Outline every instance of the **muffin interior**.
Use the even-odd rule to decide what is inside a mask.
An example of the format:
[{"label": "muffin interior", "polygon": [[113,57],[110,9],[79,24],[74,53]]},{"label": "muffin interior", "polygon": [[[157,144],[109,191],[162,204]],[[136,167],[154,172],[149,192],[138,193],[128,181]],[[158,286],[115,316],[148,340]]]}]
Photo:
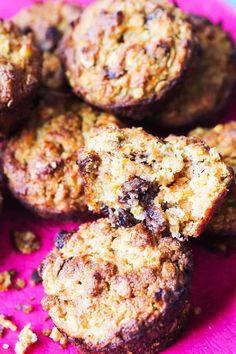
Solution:
[{"label": "muffin interior", "polygon": [[231,173],[218,154],[199,140],[192,138],[170,136],[163,141],[146,133],[140,128],[131,129],[102,129],[95,136],[88,140],[83,153],[79,156],[79,164],[85,183],[86,194],[90,210],[109,214],[116,226],[130,226],[143,220],[152,232],[157,233],[167,230],[175,237],[182,238],[192,236],[197,238],[208,221],[217,203],[227,191],[227,187],[231,179]]}]

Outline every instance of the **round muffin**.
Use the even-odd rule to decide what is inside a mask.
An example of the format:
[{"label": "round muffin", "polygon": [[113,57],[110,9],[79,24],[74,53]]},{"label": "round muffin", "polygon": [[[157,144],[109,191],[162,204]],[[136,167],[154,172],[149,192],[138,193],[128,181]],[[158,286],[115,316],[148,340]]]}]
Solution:
[{"label": "round muffin", "polygon": [[192,60],[195,44],[191,25],[188,18],[183,14],[179,8],[164,0],[99,0],[86,8],[83,12],[80,19],[73,27],[62,43],[60,51],[64,62],[68,79],[75,93],[94,106],[122,115],[140,119],[144,116],[150,115],[150,107],[158,105],[180,80]]},{"label": "round muffin", "polygon": [[85,353],[101,353],[126,354],[130,353],[143,354],[154,354],[167,346],[180,334],[187,317],[189,306],[188,300],[191,278],[191,256],[187,246],[169,237],[158,238],[148,231],[142,223],[131,228],[112,228],[108,219],[101,219],[95,222],[81,225],[79,229],[70,233],[60,232],[54,248],[41,267],[44,288],[47,295],[43,300],[43,306],[48,312],[57,328],[73,342]]},{"label": "round muffin", "polygon": [[25,102],[35,91],[41,79],[41,66],[42,60],[41,55],[35,44],[34,39],[32,34],[23,35],[17,27],[12,22],[0,20],[0,138],[2,138],[11,131],[15,127],[15,123],[21,120],[20,114],[15,116],[15,109],[20,110],[20,104],[24,109]]},{"label": "round muffin", "polygon": [[4,173],[7,179],[9,187],[15,196],[23,203],[41,216],[46,218],[57,217],[71,217],[84,210],[86,204],[84,199],[83,186],[77,163],[76,163],[78,151],[92,132],[94,128],[104,126],[119,126],[120,122],[113,116],[108,114],[97,111],[85,104],[81,102],[75,97],[60,93],[46,92],[38,106],[32,114],[28,125],[25,130],[18,135],[7,142],[4,148],[2,159]]},{"label": "round muffin", "polygon": [[[197,136],[199,137],[212,147],[215,147],[217,151],[221,154],[226,164],[232,167],[236,174],[236,121],[232,121],[227,123],[218,125],[211,129],[198,128],[189,133],[192,136]],[[223,204],[217,211],[209,225],[207,230],[209,234],[214,236],[216,235],[223,238],[225,243],[232,244],[236,246],[236,180],[234,177],[234,182],[231,187],[229,192]]]},{"label": "round muffin", "polygon": [[65,85],[65,78],[61,62],[58,55],[56,54],[56,50],[62,37],[67,31],[69,28],[71,23],[79,17],[81,13],[81,8],[77,5],[60,1],[38,1],[29,7],[22,10],[14,16],[13,20],[21,29],[23,33],[27,33],[33,31],[39,48],[43,51],[43,81],[46,86],[53,89],[57,89]]},{"label": "round muffin", "polygon": [[86,143],[84,150],[80,153],[78,161],[85,186],[85,192],[89,208],[93,211],[106,213],[110,216],[114,225],[131,226],[137,222],[144,221],[147,226],[153,233],[166,232],[180,239],[199,236],[208,222],[216,206],[228,191],[228,186],[232,179],[232,171],[221,161],[221,156],[198,139],[184,137],[170,136],[163,140],[148,134],[140,128],[124,129],[107,128],[98,130]]},{"label": "round muffin", "polygon": [[200,122],[204,124],[208,125],[217,120],[224,109],[227,105],[236,81],[236,69],[235,46],[228,33],[223,30],[221,25],[217,25],[212,23],[204,17],[191,16],[191,18],[197,39],[198,38],[202,51],[200,58],[193,69],[188,74],[183,84],[179,89],[174,98],[163,108],[161,112],[153,116],[151,119],[156,121],[158,125],[170,129],[182,128],[188,125],[192,125]]}]

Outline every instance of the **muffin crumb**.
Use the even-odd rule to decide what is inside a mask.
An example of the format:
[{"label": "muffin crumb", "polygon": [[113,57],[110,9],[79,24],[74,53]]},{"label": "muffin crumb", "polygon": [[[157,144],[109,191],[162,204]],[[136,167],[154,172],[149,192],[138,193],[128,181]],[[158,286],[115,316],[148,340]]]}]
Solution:
[{"label": "muffin crumb", "polygon": [[38,339],[36,334],[32,332],[30,323],[28,323],[22,330],[19,335],[19,341],[16,343],[15,348],[15,353],[18,354],[24,354],[29,347],[36,342],[37,342]]},{"label": "muffin crumb", "polygon": [[10,345],[6,343],[5,342],[2,346],[3,349],[6,350],[10,348]]},{"label": "muffin crumb", "polygon": [[34,308],[32,304],[24,304],[22,305],[20,304],[16,306],[17,311],[18,310],[21,310],[23,313],[28,314],[32,312]]},{"label": "muffin crumb", "polygon": [[39,250],[40,246],[40,245],[39,241],[37,237],[33,232],[29,231],[15,231],[13,234],[13,243],[16,249],[20,252],[24,254],[30,254],[35,251]]},{"label": "muffin crumb", "polygon": [[16,290],[20,290],[24,288],[25,288],[26,284],[25,280],[21,278],[17,278],[16,283],[15,281],[14,287]]},{"label": "muffin crumb", "polygon": [[56,327],[57,326],[54,326],[49,336],[49,338],[50,338],[55,342],[59,342],[59,344],[63,347],[61,348],[65,348],[67,346],[68,342],[67,340]]},{"label": "muffin crumb", "polygon": [[12,330],[10,331],[15,331],[17,330],[17,326],[15,325],[11,319],[11,317],[7,317],[2,314],[0,316],[0,324],[3,328],[8,329]]}]

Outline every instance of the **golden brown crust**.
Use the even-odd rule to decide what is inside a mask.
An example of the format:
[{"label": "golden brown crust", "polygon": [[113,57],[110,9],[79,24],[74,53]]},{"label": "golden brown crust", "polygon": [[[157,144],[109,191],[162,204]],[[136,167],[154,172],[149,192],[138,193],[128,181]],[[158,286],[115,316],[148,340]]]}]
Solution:
[{"label": "golden brown crust", "polygon": [[235,46],[229,34],[223,30],[221,25],[217,25],[212,23],[204,17],[191,16],[191,19],[195,33],[201,47],[202,52],[200,57],[188,74],[183,83],[176,92],[176,96],[168,103],[164,106],[161,112],[153,115],[152,121],[156,120],[158,125],[172,130],[201,122],[201,124],[209,125],[217,119],[222,111],[226,106],[230,97],[236,81],[236,73]]},{"label": "golden brown crust", "polygon": [[23,32],[33,31],[34,35],[35,35],[38,47],[44,52],[43,57],[43,81],[46,86],[52,89],[57,89],[65,85],[65,78],[61,62],[56,52],[58,46],[62,37],[68,30],[70,26],[70,23],[77,19],[80,15],[82,10],[78,5],[73,4],[62,1],[52,1],[37,1],[29,7],[22,10],[13,18],[13,21],[20,27]]},{"label": "golden brown crust", "polygon": [[3,168],[9,187],[15,196],[24,204],[43,217],[71,217],[75,214],[86,209],[86,204],[84,198],[82,182],[76,161],[78,149],[82,147],[85,141],[92,132],[93,128],[109,125],[118,127],[120,123],[115,117],[108,114],[97,111],[81,102],[75,96],[50,92],[46,92],[39,104],[32,114],[27,128],[17,136],[8,141],[4,148],[2,160],[3,160]]},{"label": "golden brown crust", "polygon": [[101,129],[86,143],[84,151],[80,153],[78,161],[85,185],[86,198],[90,210],[96,212],[102,212],[110,216],[114,224],[129,227],[140,221],[144,220],[149,229],[156,233],[167,231],[177,238],[197,237],[203,231],[219,201],[223,199],[228,190],[228,186],[232,179],[231,172],[223,162],[218,154],[198,139],[182,137],[171,136],[163,140],[146,133],[140,128],[124,129],[108,129]]},{"label": "golden brown crust", "polygon": [[81,96],[90,103],[103,109],[116,112],[126,116],[147,114],[147,107],[162,100],[166,95],[176,84],[182,76],[191,59],[194,46],[194,40],[191,26],[187,17],[176,7],[164,0],[157,1],[151,0],[146,1],[124,0],[100,0],[85,9],[79,21],[75,24],[62,44],[61,54],[65,64],[67,76],[75,93]]},{"label": "golden brown crust", "polygon": [[131,352],[144,353],[156,353],[163,347],[168,345],[179,333],[185,321],[189,306],[188,299],[191,276],[191,257],[187,246],[169,237],[156,238],[145,227],[142,223],[131,228],[112,228],[108,219],[101,219],[95,222],[81,225],[79,230],[68,233],[64,232],[59,233],[54,249],[45,260],[41,269],[44,289],[47,295],[43,302],[43,306],[49,313],[55,325],[81,349],[86,353],[126,353]]},{"label": "golden brown crust", "polygon": [[19,106],[21,103],[24,108],[24,101],[28,99],[39,85],[41,77],[41,66],[42,60],[41,55],[35,44],[33,34],[22,35],[20,31],[12,22],[0,20],[0,32],[1,38],[0,45],[1,49],[0,54],[0,121],[6,120],[6,127],[1,123],[3,126],[0,132],[0,137],[5,136],[8,132],[14,128],[14,124],[17,120],[21,120],[21,117],[14,118],[15,110],[19,110]]},{"label": "golden brown crust", "polygon": [[[211,129],[201,128],[197,128],[190,132],[190,136],[198,136],[207,143],[210,147],[215,147],[217,151],[221,154],[226,164],[233,168],[234,172],[236,172],[236,121],[232,121],[227,123],[218,125]],[[230,240],[231,240],[230,236],[236,236],[236,183],[234,178],[234,183],[233,183],[227,196],[221,207],[217,210],[212,220],[211,221],[207,230],[210,234],[217,235],[220,237],[224,237],[225,241]],[[235,238],[230,242],[236,244]],[[227,240],[225,238],[227,235]]]}]

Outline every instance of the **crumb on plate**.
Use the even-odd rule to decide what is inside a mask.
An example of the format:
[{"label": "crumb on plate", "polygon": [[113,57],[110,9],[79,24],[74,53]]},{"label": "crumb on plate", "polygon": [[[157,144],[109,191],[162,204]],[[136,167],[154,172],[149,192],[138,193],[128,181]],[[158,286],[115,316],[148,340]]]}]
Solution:
[{"label": "crumb on plate", "polygon": [[37,336],[36,334],[32,332],[30,323],[28,323],[22,330],[19,335],[19,341],[16,343],[15,348],[15,353],[18,354],[24,354],[28,348],[38,340]]},{"label": "crumb on plate", "polygon": [[10,331],[15,331],[17,330],[17,326],[15,325],[11,319],[11,317],[6,317],[5,315],[1,314],[0,315],[0,324],[3,328],[8,329],[12,330]]},{"label": "crumb on plate", "polygon": [[35,251],[36,251],[40,248],[40,244],[38,239],[36,235],[33,232],[29,231],[15,231],[13,234],[13,243],[16,249],[20,252],[24,254],[30,254]]}]

